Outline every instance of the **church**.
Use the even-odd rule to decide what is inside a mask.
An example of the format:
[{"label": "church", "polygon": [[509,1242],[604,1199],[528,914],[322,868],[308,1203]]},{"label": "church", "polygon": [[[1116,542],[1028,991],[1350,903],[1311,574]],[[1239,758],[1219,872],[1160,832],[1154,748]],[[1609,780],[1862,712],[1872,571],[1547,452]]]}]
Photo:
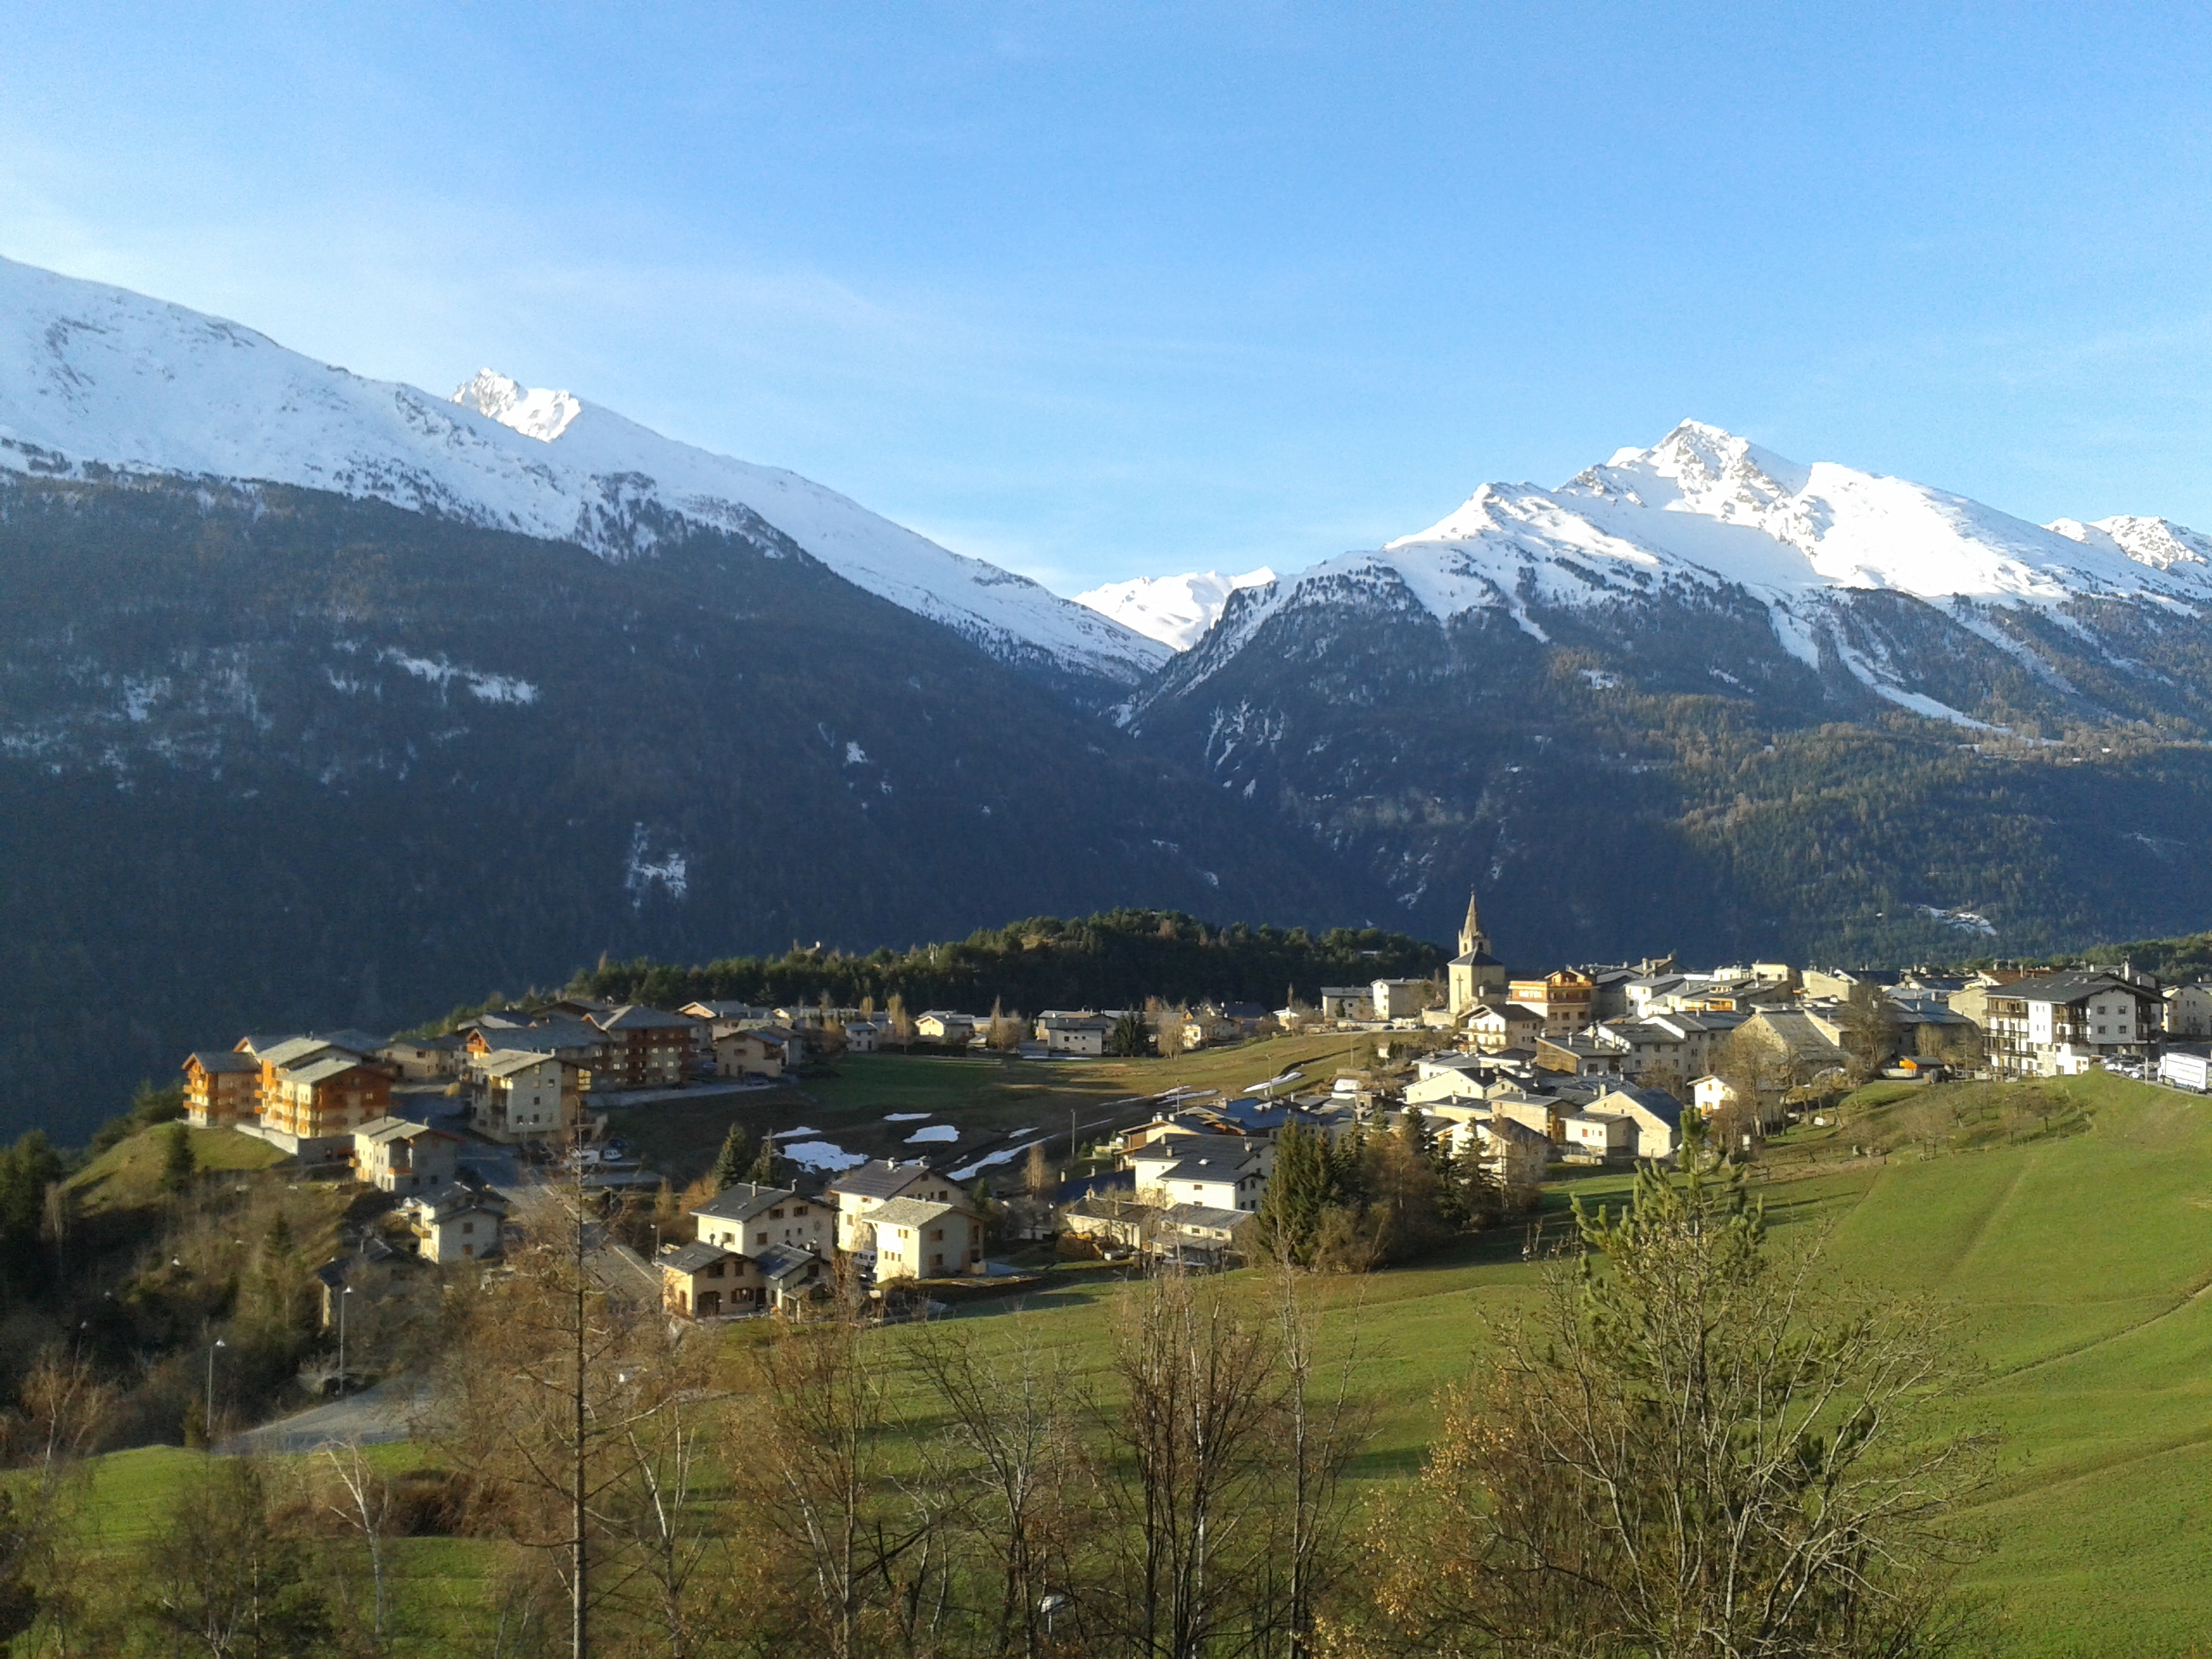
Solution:
[{"label": "church", "polygon": [[1459,954],[1447,964],[1449,1010],[1456,1022],[1484,1001],[1506,999],[1509,980],[1505,966],[1490,953],[1490,939],[1482,929],[1476,895],[1471,892],[1466,915],[1459,936]]}]

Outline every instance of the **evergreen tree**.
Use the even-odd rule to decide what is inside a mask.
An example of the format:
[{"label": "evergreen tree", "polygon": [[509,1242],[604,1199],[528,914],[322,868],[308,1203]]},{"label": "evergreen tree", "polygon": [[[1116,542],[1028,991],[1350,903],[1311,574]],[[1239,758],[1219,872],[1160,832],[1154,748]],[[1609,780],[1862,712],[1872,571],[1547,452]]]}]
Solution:
[{"label": "evergreen tree", "polygon": [[1277,1144],[1274,1166],[1258,1212],[1258,1229],[1263,1248],[1300,1266],[1312,1266],[1325,1211],[1338,1199],[1337,1172],[1325,1139],[1294,1122],[1287,1125]]},{"label": "evergreen tree", "polygon": [[162,1192],[179,1195],[188,1189],[196,1170],[196,1160],[187,1128],[180,1122],[166,1128],[162,1166],[160,1182]]},{"label": "evergreen tree", "polygon": [[709,1181],[716,1195],[747,1178],[747,1173],[754,1165],[754,1151],[748,1137],[741,1126],[734,1122],[728,1131],[719,1151],[708,1173]]},{"label": "evergreen tree", "polygon": [[1142,1057],[1151,1052],[1150,1033],[1141,1014],[1132,1011],[1122,1014],[1116,1023],[1107,1042],[1107,1052],[1109,1055],[1124,1058]]},{"label": "evergreen tree", "polygon": [[760,1186],[772,1186],[775,1185],[774,1171],[774,1148],[772,1138],[764,1138],[749,1169],[742,1179]]}]

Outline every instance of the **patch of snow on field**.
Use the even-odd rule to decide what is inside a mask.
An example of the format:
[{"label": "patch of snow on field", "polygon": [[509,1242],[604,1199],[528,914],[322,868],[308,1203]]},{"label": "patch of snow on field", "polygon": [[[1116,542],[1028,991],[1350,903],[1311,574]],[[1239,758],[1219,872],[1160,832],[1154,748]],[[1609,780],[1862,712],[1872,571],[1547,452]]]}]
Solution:
[{"label": "patch of snow on field", "polygon": [[961,1168],[949,1172],[948,1179],[957,1181],[969,1179],[985,1169],[1006,1164],[1024,1154],[1031,1147],[1045,1144],[1045,1137],[991,1153]]},{"label": "patch of snow on field", "polygon": [[781,1147],[779,1154],[809,1170],[838,1172],[860,1166],[868,1161],[865,1155],[851,1154],[831,1143],[813,1140]]},{"label": "patch of snow on field", "polygon": [[927,1120],[932,1114],[924,1113],[894,1113],[887,1115],[883,1121],[889,1122],[918,1122]]},{"label": "patch of snow on field", "polygon": [[938,1124],[919,1128],[906,1137],[906,1144],[952,1142],[959,1138],[960,1131],[957,1127],[948,1124]]},{"label": "patch of snow on field", "polygon": [[801,1136],[820,1135],[821,1131],[810,1126],[801,1126],[790,1129],[774,1132],[768,1137],[772,1141],[776,1141]]}]

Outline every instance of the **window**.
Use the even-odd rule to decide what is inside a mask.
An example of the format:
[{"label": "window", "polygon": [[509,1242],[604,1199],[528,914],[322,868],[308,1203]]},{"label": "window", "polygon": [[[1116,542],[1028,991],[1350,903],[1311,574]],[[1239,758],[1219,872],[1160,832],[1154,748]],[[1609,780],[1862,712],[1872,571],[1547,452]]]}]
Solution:
[{"label": "window", "polygon": [[780,1219],[784,1217],[785,1212],[782,1208],[774,1208],[770,1211],[770,1219]]},{"label": "window", "polygon": [[765,1246],[768,1242],[768,1235],[763,1230],[756,1235],[756,1243]]}]

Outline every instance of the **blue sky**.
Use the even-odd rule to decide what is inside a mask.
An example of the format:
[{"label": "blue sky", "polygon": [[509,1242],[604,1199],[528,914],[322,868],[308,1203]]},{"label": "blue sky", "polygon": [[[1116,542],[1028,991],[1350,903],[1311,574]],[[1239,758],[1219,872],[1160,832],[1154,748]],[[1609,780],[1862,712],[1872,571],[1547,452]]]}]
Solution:
[{"label": "blue sky", "polygon": [[1690,415],[1743,431],[1783,454],[1909,474],[2037,519],[2145,512],[2212,529],[2212,245],[2207,25],[2191,9],[1986,7],[1043,5],[660,7],[130,8],[79,3],[17,10],[0,64],[0,252],[235,316],[314,356],[444,391],[483,365],[575,392],[704,447],[798,468],[951,544],[1072,590],[1115,575],[1304,563],[1429,524],[1486,478],[1553,483]]}]

